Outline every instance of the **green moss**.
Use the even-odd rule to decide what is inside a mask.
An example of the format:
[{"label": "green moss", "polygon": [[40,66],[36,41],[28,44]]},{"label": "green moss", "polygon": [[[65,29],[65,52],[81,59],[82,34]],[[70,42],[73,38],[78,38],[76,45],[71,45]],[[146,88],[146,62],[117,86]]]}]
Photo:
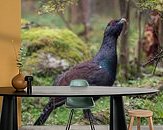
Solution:
[{"label": "green moss", "polygon": [[[80,53],[82,58],[83,57],[84,57],[83,59],[91,57],[88,51],[87,45],[76,35],[72,32],[66,29],[52,29],[45,27],[47,28],[33,28],[29,30],[23,30],[22,33],[22,40],[29,44],[27,46],[30,50],[27,51],[36,51],[43,48],[44,47],[52,47],[60,50],[57,51],[69,51],[67,52],[62,52],[65,53],[69,53],[70,51],[75,53],[78,55],[77,53]],[[66,56],[69,57],[69,55]]]},{"label": "green moss", "polygon": [[[25,65],[25,70],[31,71],[33,75],[46,77],[47,76],[53,76],[57,75],[62,72],[65,68],[67,69],[72,66],[76,64],[85,60],[90,59],[91,55],[87,45],[75,34],[69,30],[67,29],[55,29],[44,27],[41,27],[37,28],[33,28],[26,30],[22,30],[22,41],[25,46],[27,49],[27,56]],[[54,64],[53,66],[50,64]],[[58,65],[61,64],[60,66]]]}]

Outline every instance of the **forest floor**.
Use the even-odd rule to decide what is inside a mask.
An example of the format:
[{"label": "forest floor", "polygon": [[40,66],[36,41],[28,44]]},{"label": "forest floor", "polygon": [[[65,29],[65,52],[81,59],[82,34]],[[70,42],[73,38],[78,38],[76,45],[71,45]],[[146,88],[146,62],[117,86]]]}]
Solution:
[{"label": "forest floor", "polygon": [[[163,92],[158,92],[160,93],[152,95],[136,96],[124,97],[124,101],[126,117],[127,122],[129,122],[129,118],[127,114],[127,110],[132,109],[148,109],[154,112],[153,119],[154,124],[157,125],[162,125],[163,123],[163,110],[162,112],[163,106],[163,102],[162,104],[163,98]],[[32,125],[36,120],[39,116],[49,99],[44,97],[40,98],[34,97],[36,98],[23,98],[22,101],[22,124],[25,126]],[[163,81],[161,76],[144,76],[144,77],[133,80],[127,80],[129,81],[123,83],[119,83],[117,80],[116,84],[117,86],[126,87],[143,87],[148,88],[161,89],[163,85]],[[108,97],[104,97],[102,98],[96,102],[96,107],[92,109],[92,111],[95,117],[96,117],[101,121],[97,123],[100,124],[104,125],[109,124],[109,103],[109,99]],[[64,125],[67,123],[69,112],[70,111],[63,106],[59,108],[58,108],[52,112],[50,116],[46,122],[45,125]],[[72,124],[83,125],[88,125],[89,123],[87,120],[83,119],[82,112],[83,111],[76,111],[73,119]],[[143,125],[147,125],[147,120],[143,119],[142,122]]]}]

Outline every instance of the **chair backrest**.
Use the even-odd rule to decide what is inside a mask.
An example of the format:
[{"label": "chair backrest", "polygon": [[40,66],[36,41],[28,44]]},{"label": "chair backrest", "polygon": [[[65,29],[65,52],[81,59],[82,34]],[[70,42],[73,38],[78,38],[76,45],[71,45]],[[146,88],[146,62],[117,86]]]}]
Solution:
[{"label": "chair backrest", "polygon": [[[73,106],[75,108],[81,108],[85,107],[83,108],[87,107],[94,106],[94,103],[92,97],[67,97],[66,104],[67,107],[71,106],[71,107]],[[88,87],[89,85],[89,84],[86,80],[82,79],[74,79],[76,80],[71,80],[70,85],[70,87]]]},{"label": "chair backrest", "polygon": [[89,86],[88,82],[86,80],[82,79],[74,79],[76,80],[71,80],[70,85],[70,87],[85,87]]}]

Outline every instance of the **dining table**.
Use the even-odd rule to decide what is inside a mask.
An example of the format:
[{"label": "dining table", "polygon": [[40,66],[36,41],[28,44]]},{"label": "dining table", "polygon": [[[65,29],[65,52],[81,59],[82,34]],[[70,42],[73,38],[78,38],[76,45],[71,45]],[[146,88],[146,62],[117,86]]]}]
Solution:
[{"label": "dining table", "polygon": [[[0,125],[0,130],[18,130],[17,111],[17,97],[22,97],[26,98],[31,97],[88,97],[92,96],[90,97],[98,96],[102,97],[105,96],[110,97],[110,122],[109,129],[112,130],[127,130],[127,126],[125,116],[123,97],[123,96],[138,95],[154,94],[155,93],[159,91],[155,89],[142,88],[134,87],[127,87],[107,86],[96,86],[80,87],[60,86],[33,86],[32,89],[32,93],[27,93],[26,89],[23,91],[16,91],[13,87],[9,86],[10,87],[0,87],[0,96],[3,96],[3,100],[2,107]],[[55,126],[54,129],[55,130]]]}]

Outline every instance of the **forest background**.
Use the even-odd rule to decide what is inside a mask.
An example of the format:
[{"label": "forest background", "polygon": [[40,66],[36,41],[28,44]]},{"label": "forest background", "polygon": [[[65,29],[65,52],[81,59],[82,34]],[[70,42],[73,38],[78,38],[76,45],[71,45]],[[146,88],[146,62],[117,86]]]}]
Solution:
[{"label": "forest background", "polygon": [[[123,87],[140,87],[153,88],[161,90],[163,89],[163,78],[162,80],[163,71],[161,59],[161,52],[157,60],[147,65],[142,66],[155,56],[151,55],[149,58],[144,50],[142,40],[144,36],[145,26],[151,19],[151,12],[156,11],[159,15],[159,28],[158,32],[159,40],[159,47],[157,54],[161,51],[161,47],[163,43],[163,22],[162,18],[163,0],[69,0],[65,1],[59,0],[22,0],[22,15],[21,26],[23,54],[25,53],[23,64],[23,71],[25,75],[34,75],[34,80],[33,85],[43,85],[47,86],[52,85],[57,76],[71,67],[77,64],[92,58],[97,52],[102,42],[103,34],[105,27],[110,20],[124,17],[127,19],[128,23],[125,30],[121,35],[118,41],[118,69],[117,78],[115,85]],[[153,118],[154,124],[163,124],[163,95],[161,91],[155,95],[149,96],[133,96],[124,98],[125,104],[126,116],[128,122],[127,109],[148,109],[154,111],[154,116]],[[22,101],[23,106],[22,109],[22,121],[23,125],[33,124],[40,114],[43,108],[48,101],[48,98],[23,98]],[[106,97],[100,99],[96,104],[96,106],[93,110],[94,115],[99,119],[99,124],[105,124],[109,123],[109,99]],[[68,119],[69,110],[65,109],[64,106],[53,111],[46,124],[60,124],[65,125]],[[75,119],[73,123],[79,124],[87,124],[88,122],[84,119],[80,111],[75,114]],[[153,72],[153,68],[154,70],[157,63],[157,67],[154,74]],[[141,121],[146,124],[146,119]]]}]

